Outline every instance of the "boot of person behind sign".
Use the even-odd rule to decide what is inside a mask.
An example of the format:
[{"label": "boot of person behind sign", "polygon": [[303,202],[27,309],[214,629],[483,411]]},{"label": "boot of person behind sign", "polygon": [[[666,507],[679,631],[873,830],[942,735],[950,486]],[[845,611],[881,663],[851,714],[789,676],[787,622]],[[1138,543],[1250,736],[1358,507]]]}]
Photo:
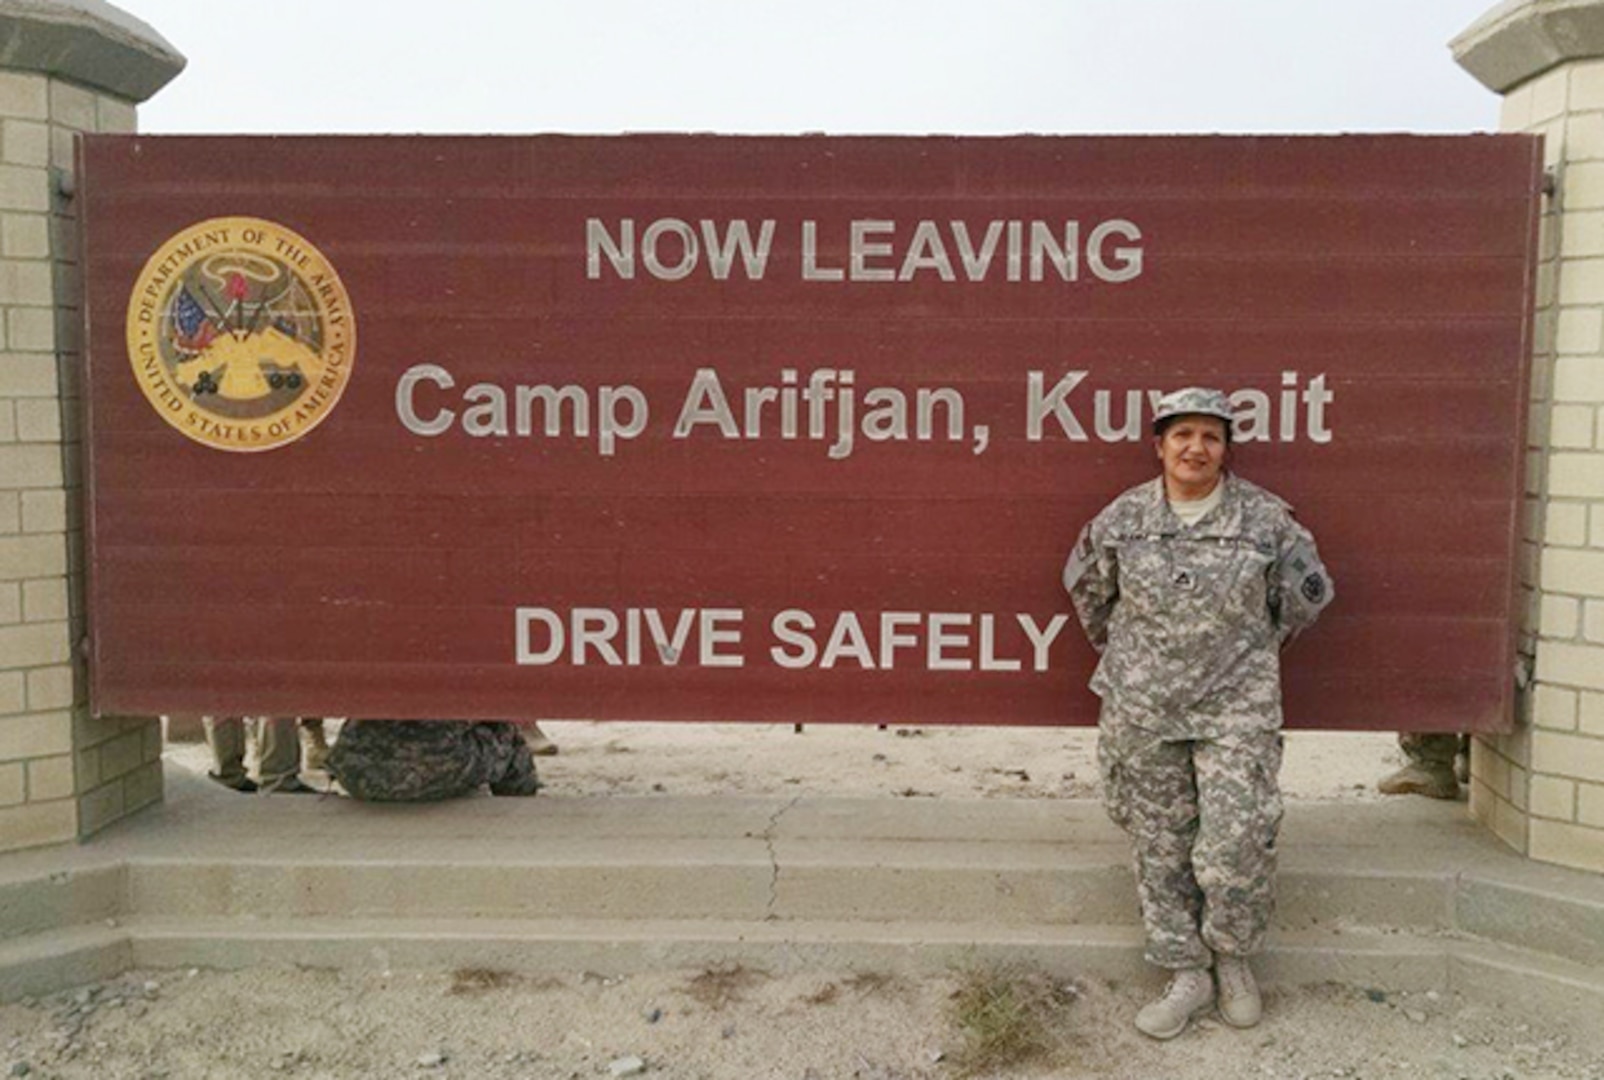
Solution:
[{"label": "boot of person behind sign", "polygon": [[1377,788],[1383,795],[1415,794],[1438,799],[1457,799],[1460,792],[1460,782],[1456,774],[1455,759],[1460,747],[1461,736],[1456,734],[1420,733],[1406,732],[1399,735],[1399,746],[1407,758],[1407,764],[1378,781]]},{"label": "boot of person behind sign", "polygon": [[524,737],[531,754],[535,756],[556,756],[559,752],[559,746],[543,732],[537,723],[531,722],[522,726]]},{"label": "boot of person behind sign", "polygon": [[248,740],[244,718],[235,716],[203,716],[201,720],[207,745],[212,757],[213,768],[207,774],[209,779],[223,786],[242,793],[255,793],[258,789],[258,784],[247,775],[246,758]]},{"label": "boot of person behind sign", "polygon": [[330,748],[326,738],[325,723],[322,718],[303,718],[299,723],[299,735],[301,743],[303,767],[309,770],[321,770],[325,769]]}]

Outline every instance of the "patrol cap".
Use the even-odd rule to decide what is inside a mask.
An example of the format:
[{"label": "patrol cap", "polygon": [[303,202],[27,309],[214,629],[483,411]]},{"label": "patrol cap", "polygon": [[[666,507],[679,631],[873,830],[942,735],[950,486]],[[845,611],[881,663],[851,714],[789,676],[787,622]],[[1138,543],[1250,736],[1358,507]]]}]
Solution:
[{"label": "patrol cap", "polygon": [[1166,420],[1183,415],[1202,415],[1211,416],[1224,420],[1229,429],[1233,419],[1231,407],[1227,396],[1220,390],[1202,387],[1188,387],[1170,393],[1160,398],[1154,409],[1153,420],[1155,433]]}]

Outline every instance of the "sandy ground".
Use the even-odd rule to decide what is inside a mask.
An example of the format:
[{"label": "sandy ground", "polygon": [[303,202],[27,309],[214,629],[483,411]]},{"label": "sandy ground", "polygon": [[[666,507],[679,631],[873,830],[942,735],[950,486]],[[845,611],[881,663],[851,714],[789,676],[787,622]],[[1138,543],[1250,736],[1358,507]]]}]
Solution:
[{"label": "sandy ground", "polygon": [[[561,748],[560,756],[540,763],[553,794],[612,792],[635,795],[661,789],[676,794],[826,794],[847,797],[1034,798],[1085,798],[1099,795],[1094,730],[1080,729],[808,726],[799,735],[789,726],[551,723],[543,728]],[[1290,732],[1282,779],[1288,798],[1375,798],[1374,779],[1402,762],[1393,735],[1367,733]]]},{"label": "sandy ground", "polygon": [[[640,795],[657,789],[681,795],[714,793],[967,798],[1096,797],[1098,790],[1094,732],[1087,729],[896,727],[880,730],[872,727],[809,725],[799,735],[789,726],[550,723],[543,728],[562,748],[559,757],[542,760],[542,774],[551,785],[550,794],[611,792]],[[1373,779],[1396,758],[1395,740],[1385,734],[1292,733],[1282,779],[1289,795],[1308,798],[1371,797]]]},{"label": "sandy ground", "polygon": [[[974,975],[962,972],[915,981],[836,971],[777,976],[748,970],[668,971],[620,978],[570,971],[537,978],[490,972],[347,972],[275,969],[240,972],[134,972],[112,982],[0,1008],[0,1060],[12,1076],[101,1078],[336,1077],[588,1078],[621,1075],[808,1080],[962,1077],[966,1075],[965,1036],[956,994]],[[1453,994],[1393,994],[1378,988],[1334,985],[1269,992],[1264,1024],[1246,1033],[1206,1019],[1171,1044],[1147,1041],[1129,1025],[1133,1012],[1158,983],[1048,982],[1052,1006],[1036,1028],[1045,1049],[1035,1060],[976,1073],[996,1077],[1224,1078],[1238,1077],[1526,1080],[1548,1077],[1604,1079],[1604,1036],[1546,1027],[1538,1017],[1465,1001]],[[1085,797],[1096,793],[1092,733],[1078,730],[808,727],[801,735],[784,726],[552,723],[544,727],[563,749],[540,763],[550,797],[608,793],[745,794],[806,793],[861,797],[1014,798]],[[1289,799],[1373,799],[1373,780],[1400,760],[1390,735],[1291,733],[1282,781]],[[204,771],[204,747],[174,746],[168,767]],[[1011,973],[1041,991],[1045,976]]]},{"label": "sandy ground", "polygon": [[[245,972],[134,972],[117,981],[26,1004],[0,1007],[0,1036],[14,1076],[92,1078],[263,1077],[585,1078],[627,1074],[626,1059],[638,1058],[647,1077],[926,1080],[962,1077],[964,1044],[952,997],[962,975],[908,981],[827,972],[772,978],[758,971],[664,972],[618,979],[583,972],[538,979],[470,973],[366,973],[262,970]],[[1059,985],[1060,1002],[1040,1030],[1049,1049],[1037,1060],[977,1073],[993,1077],[1106,1077],[1127,1080],[1221,1080],[1227,1078],[1570,1078],[1604,1079],[1604,1053],[1526,1017],[1437,994],[1393,995],[1336,985],[1270,993],[1262,1026],[1243,1032],[1206,1019],[1172,1043],[1152,1043],[1129,1026],[1144,990],[1092,982]]]},{"label": "sandy ground", "polygon": [[[1098,796],[1094,729],[1042,728],[869,727],[852,725],[809,725],[797,734],[790,725],[547,722],[541,728],[561,747],[558,757],[538,759],[548,796],[669,793],[677,795],[831,795],[843,797],[1080,798]],[[1375,779],[1402,762],[1393,736],[1379,733],[1289,732],[1281,780],[1286,797],[1301,799],[1372,799]],[[179,744],[168,750],[170,764],[203,773],[209,757],[201,744]],[[319,788],[327,781],[319,772],[307,776]],[[334,738],[339,724],[329,723],[329,738]]]}]

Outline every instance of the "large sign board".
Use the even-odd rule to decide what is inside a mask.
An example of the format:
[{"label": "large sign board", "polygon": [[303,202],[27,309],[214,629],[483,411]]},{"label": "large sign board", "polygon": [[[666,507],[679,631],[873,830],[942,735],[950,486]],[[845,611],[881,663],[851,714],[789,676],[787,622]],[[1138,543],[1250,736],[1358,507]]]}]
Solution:
[{"label": "large sign board", "polygon": [[103,712],[1060,724],[1093,723],[1092,663],[1058,579],[1080,525],[1122,489],[1157,472],[1147,435],[1152,398],[1184,384],[1220,385],[1239,407],[1236,469],[1287,498],[1319,538],[1339,600],[1286,657],[1290,726],[1495,730],[1511,717],[1519,521],[1540,150],[1531,137],[739,138],[664,135],[594,138],[86,138],[81,153],[89,380],[90,594],[93,706]]}]

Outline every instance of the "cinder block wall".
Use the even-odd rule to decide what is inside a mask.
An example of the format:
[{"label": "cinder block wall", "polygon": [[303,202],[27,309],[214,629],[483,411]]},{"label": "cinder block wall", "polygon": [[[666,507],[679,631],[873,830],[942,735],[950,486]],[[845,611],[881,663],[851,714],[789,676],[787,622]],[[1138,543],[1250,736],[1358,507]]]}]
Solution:
[{"label": "cinder block wall", "polygon": [[155,718],[91,719],[80,644],[84,637],[80,403],[81,345],[77,223],[73,190],[74,136],[81,132],[132,132],[137,104],[182,69],[183,60],[147,27],[97,0],[61,6],[0,2],[0,233],[0,638],[0,851],[76,839],[161,798],[161,731]]},{"label": "cinder block wall", "polygon": [[1496,8],[1452,43],[1456,58],[1472,75],[1503,95],[1502,129],[1542,134],[1554,192],[1543,201],[1535,322],[1522,579],[1528,600],[1522,645],[1530,676],[1512,735],[1478,739],[1472,755],[1471,811],[1512,847],[1540,860],[1604,872],[1604,1],[1557,6],[1530,0]]}]

